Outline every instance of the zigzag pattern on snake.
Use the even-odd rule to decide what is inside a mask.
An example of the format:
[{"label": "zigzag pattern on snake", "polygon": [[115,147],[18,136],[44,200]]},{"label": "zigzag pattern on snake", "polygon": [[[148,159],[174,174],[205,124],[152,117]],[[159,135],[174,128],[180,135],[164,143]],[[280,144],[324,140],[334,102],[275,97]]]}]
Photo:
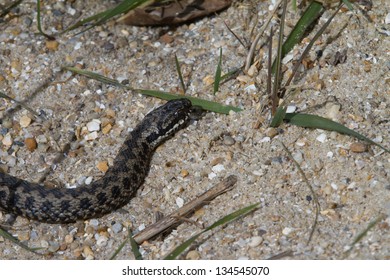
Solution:
[{"label": "zigzag pattern on snake", "polygon": [[142,184],[148,173],[152,155],[157,146],[172,136],[177,131],[187,125],[192,106],[188,99],[179,99],[170,101],[146,115],[143,119],[128,136],[115,159],[113,164],[103,176],[89,185],[84,185],[73,189],[65,188],[49,188],[39,184],[26,181],[4,173],[0,173],[0,210],[22,216],[45,223],[70,223],[81,220],[100,217],[122,207],[128,203]]}]

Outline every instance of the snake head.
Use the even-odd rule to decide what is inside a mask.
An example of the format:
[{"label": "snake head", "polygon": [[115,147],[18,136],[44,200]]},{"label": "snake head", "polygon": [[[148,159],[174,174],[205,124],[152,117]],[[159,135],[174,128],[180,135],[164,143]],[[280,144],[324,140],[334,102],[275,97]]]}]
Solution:
[{"label": "snake head", "polygon": [[185,127],[188,123],[190,116],[192,105],[191,101],[187,99],[177,99],[170,101],[147,114],[143,122],[148,128],[145,128],[149,131],[147,138],[149,144],[154,148],[160,144],[167,139],[173,136],[175,132]]}]

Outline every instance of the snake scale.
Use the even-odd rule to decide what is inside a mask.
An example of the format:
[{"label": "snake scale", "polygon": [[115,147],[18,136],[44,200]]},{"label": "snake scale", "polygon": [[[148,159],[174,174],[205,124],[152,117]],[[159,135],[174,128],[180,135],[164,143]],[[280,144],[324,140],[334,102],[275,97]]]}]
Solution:
[{"label": "snake scale", "polygon": [[148,173],[152,156],[155,149],[167,139],[173,136],[175,132],[185,127],[189,122],[192,105],[188,99],[178,99],[170,101],[147,114],[143,120],[130,132],[115,159],[113,164],[107,171],[104,176],[88,185],[84,185],[76,188],[51,188],[35,183],[26,181],[10,175],[0,172],[0,210],[46,223],[70,223],[80,220],[100,217],[126,205],[136,193],[137,189],[142,185]]}]

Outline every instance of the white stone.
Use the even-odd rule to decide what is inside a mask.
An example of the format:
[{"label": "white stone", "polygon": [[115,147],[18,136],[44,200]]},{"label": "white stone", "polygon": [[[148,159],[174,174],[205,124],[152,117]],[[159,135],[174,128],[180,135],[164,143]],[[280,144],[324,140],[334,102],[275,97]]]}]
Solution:
[{"label": "white stone", "polygon": [[290,233],[294,230],[292,229],[287,227],[283,229],[283,232],[282,230],[283,235],[288,236],[290,234],[292,234]]},{"label": "white stone", "polygon": [[327,137],[325,133],[320,134],[319,136],[317,136],[316,140],[322,143],[324,143],[325,142]]},{"label": "white stone", "polygon": [[100,129],[100,127],[101,121],[97,119],[95,119],[91,120],[91,121],[87,123],[87,127],[88,131],[92,132],[95,131],[99,131]]},{"label": "white stone", "polygon": [[177,207],[182,207],[184,205],[184,201],[181,197],[177,197],[176,200],[176,204],[179,206]]},{"label": "white stone", "polygon": [[251,238],[251,241],[250,239],[248,246],[254,248],[252,247],[256,247],[258,246],[263,242],[263,238],[260,236],[255,236]]},{"label": "white stone", "polygon": [[221,171],[225,170],[224,165],[220,164],[218,164],[212,167],[212,171],[215,173],[221,172]]},{"label": "white stone", "polygon": [[288,107],[287,105],[286,113],[292,113],[296,111],[297,107],[294,105],[289,105]]}]

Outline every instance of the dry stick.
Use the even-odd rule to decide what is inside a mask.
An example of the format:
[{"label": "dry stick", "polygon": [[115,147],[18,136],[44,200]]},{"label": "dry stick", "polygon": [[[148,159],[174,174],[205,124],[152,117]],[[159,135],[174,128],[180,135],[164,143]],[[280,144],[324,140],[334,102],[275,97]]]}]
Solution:
[{"label": "dry stick", "polygon": [[260,39],[272,18],[276,12],[279,6],[283,0],[278,0],[273,11],[272,12],[268,17],[251,45],[251,47],[247,56],[246,60],[245,67],[244,71],[247,72],[249,69],[251,65],[256,47],[257,46]]},{"label": "dry stick", "polygon": [[172,213],[168,216],[151,225],[140,232],[133,237],[135,241],[139,244],[164,231],[175,224],[179,223],[182,221],[181,217],[184,217],[191,213],[202,206],[208,203],[216,197],[223,193],[232,189],[234,185],[237,181],[237,177],[234,175],[230,175],[222,181],[201,195],[197,198],[188,203],[176,211]]}]

